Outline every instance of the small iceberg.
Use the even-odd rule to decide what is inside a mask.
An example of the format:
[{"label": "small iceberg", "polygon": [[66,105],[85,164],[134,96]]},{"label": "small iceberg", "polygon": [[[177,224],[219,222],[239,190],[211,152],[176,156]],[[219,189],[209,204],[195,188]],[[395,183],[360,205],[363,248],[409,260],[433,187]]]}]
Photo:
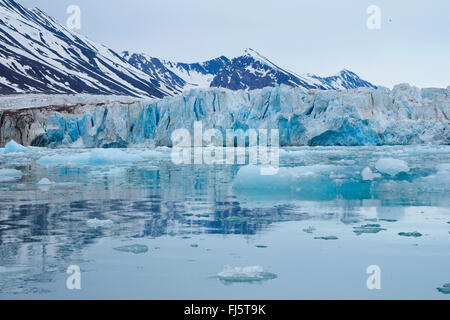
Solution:
[{"label": "small iceberg", "polygon": [[137,254],[142,254],[148,252],[148,247],[145,245],[141,245],[137,244],[135,245],[124,246],[115,248],[113,249],[120,252],[122,252]]},{"label": "small iceberg", "polygon": [[0,149],[0,153],[6,154],[10,154],[27,153],[31,151],[42,150],[45,148],[34,147],[30,146],[26,147],[20,144],[13,140],[11,140],[6,144],[4,148]]},{"label": "small iceberg", "polygon": [[381,175],[377,173],[373,173],[371,169],[368,167],[367,167],[361,172],[362,178],[365,181],[371,181],[375,179],[376,178],[380,178],[381,176]]},{"label": "small iceberg", "polygon": [[321,237],[316,237],[313,239],[318,240],[338,240],[339,238],[335,236],[323,236]]},{"label": "small iceberg", "polygon": [[4,149],[4,153],[6,154],[9,153],[23,153],[27,152],[27,148],[19,144],[13,140],[12,140],[6,144]]},{"label": "small iceberg", "polygon": [[54,183],[47,178],[44,178],[42,179],[38,182],[38,185],[49,186],[47,185],[51,185]]},{"label": "small iceberg", "polygon": [[382,228],[379,224],[368,224],[358,227],[354,227],[354,234],[355,232],[358,236],[362,234],[374,234],[378,233],[382,231],[386,231],[387,229]]},{"label": "small iceberg", "polygon": [[444,294],[450,294],[450,283],[446,283],[448,284],[445,284],[441,287],[436,289],[440,292]]},{"label": "small iceberg", "polygon": [[267,281],[275,279],[278,277],[276,274],[264,271],[264,269],[260,266],[237,267],[225,266],[223,271],[218,274],[218,278],[222,281],[227,283],[240,282],[249,282],[247,283]]},{"label": "small iceberg", "polygon": [[108,219],[106,220],[100,220],[96,218],[95,219],[91,219],[86,221],[87,225],[90,227],[94,228],[103,227],[107,227],[113,225],[113,221]]},{"label": "small iceberg", "polygon": [[379,160],[376,164],[376,168],[379,172],[390,175],[391,176],[395,176],[400,173],[402,172],[406,172],[406,173],[410,171],[410,169],[408,165],[405,161],[392,158],[384,158]]},{"label": "small iceberg", "polygon": [[380,221],[391,223],[398,222],[398,220],[394,219],[380,219]]},{"label": "small iceberg", "polygon": [[410,237],[414,237],[416,238],[424,236],[420,233],[416,231],[414,232],[402,232],[398,233],[399,236]]}]

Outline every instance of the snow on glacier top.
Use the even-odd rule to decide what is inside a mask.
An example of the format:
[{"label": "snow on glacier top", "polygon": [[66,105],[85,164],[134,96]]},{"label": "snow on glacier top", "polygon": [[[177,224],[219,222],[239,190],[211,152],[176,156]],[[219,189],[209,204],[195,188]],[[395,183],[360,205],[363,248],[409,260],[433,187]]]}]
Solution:
[{"label": "snow on glacier top", "polygon": [[107,104],[115,102],[126,103],[131,103],[142,99],[129,96],[103,95],[79,94],[68,95],[70,94],[22,94],[20,95],[13,95],[1,96],[0,101],[0,111],[9,110],[14,110],[38,108],[50,106],[67,106],[81,104]]}]

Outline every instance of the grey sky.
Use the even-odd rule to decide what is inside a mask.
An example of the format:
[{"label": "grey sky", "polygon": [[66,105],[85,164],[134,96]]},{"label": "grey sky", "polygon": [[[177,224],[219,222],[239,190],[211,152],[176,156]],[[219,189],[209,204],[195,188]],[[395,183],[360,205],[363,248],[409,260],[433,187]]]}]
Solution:
[{"label": "grey sky", "polygon": [[[445,87],[450,85],[450,1],[446,0],[279,0],[126,0],[18,0],[25,7],[38,7],[65,24],[67,17],[66,10],[69,4],[79,5],[82,11],[82,28],[79,32],[118,51],[128,50],[147,53],[153,56],[176,61],[197,62],[223,55],[230,57],[240,55],[246,47],[251,47],[279,65],[297,73],[314,73],[320,75],[331,75],[344,68],[350,69],[373,83],[390,87],[396,83],[407,82],[422,87]],[[366,8],[374,3],[382,9],[382,30],[369,30],[366,26]]]}]

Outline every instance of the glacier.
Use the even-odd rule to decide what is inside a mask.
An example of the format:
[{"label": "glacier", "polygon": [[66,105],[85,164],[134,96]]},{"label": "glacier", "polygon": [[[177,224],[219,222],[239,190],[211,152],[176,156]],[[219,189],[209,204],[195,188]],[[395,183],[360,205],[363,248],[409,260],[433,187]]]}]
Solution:
[{"label": "glacier", "polygon": [[449,145],[450,139],[449,117],[450,113],[450,87],[445,89],[431,88],[420,89],[406,84],[399,84],[391,90],[386,88],[363,88],[340,91],[307,90],[285,86],[279,86],[249,91],[233,91],[221,88],[195,89],[187,91],[180,96],[151,99],[112,97],[102,99],[97,96],[83,95],[69,95],[63,98],[30,99],[26,96],[16,97],[0,108],[0,145],[4,146],[12,140],[24,146],[46,147],[107,148],[146,147],[172,147],[171,134],[178,129],[193,130],[194,122],[202,121],[204,130],[215,128],[225,135],[226,130],[279,129],[280,146],[361,146],[426,144]]}]

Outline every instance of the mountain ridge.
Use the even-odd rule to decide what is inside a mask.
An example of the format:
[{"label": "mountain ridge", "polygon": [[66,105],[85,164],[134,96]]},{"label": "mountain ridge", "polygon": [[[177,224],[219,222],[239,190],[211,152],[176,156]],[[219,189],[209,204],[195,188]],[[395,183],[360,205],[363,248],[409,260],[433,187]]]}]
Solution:
[{"label": "mountain ridge", "polygon": [[114,51],[64,27],[39,9],[26,9],[13,0],[0,0],[0,92],[4,94],[19,93],[79,93],[102,94],[115,94],[145,97],[162,97],[179,93],[176,89],[168,87],[127,63]]},{"label": "mountain ridge", "polygon": [[[128,51],[122,52],[121,56],[132,65],[144,72],[155,71],[156,66],[163,66],[159,70],[163,73],[167,72],[176,74],[176,79],[180,84],[184,81],[185,87],[179,89],[194,88],[217,87],[235,90],[252,90],[284,84],[293,87],[301,87],[305,89],[336,90],[354,89],[364,87],[376,89],[378,87],[362,79],[355,72],[345,69],[334,75],[326,77],[308,74],[300,75],[279,66],[252,48],[247,48],[242,55],[234,58],[228,58],[224,56],[198,63],[192,63],[174,62],[153,57],[144,53],[132,53]],[[214,68],[205,69],[204,65],[212,64]],[[192,77],[190,71],[194,73]]]},{"label": "mountain ridge", "polygon": [[234,90],[251,90],[282,85],[307,89],[340,90],[364,87],[377,88],[372,84],[360,78],[353,72],[345,70],[336,75],[328,77],[321,77],[313,75],[299,75],[281,67],[251,48],[245,50],[243,55],[233,58],[222,56],[202,62],[190,63],[174,62],[128,51],[119,53],[80,34],[71,31],[38,8],[26,9],[14,0],[0,0],[0,94],[42,93],[47,94],[69,94],[124,95],[129,96],[159,98],[178,95],[185,90],[196,88],[218,87]]}]

